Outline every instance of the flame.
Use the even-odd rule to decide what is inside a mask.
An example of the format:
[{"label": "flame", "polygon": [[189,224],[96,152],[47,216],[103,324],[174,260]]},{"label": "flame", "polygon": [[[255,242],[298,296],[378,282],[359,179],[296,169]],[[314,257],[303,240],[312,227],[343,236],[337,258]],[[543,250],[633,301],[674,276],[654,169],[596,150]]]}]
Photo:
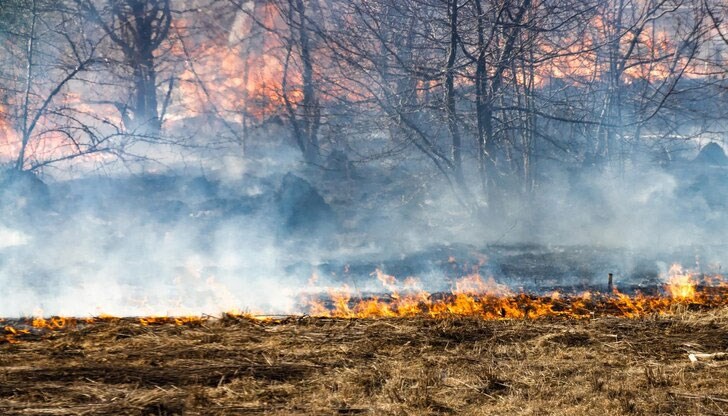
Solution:
[{"label": "flame", "polygon": [[20,148],[20,138],[11,121],[8,106],[0,104],[0,158],[3,160],[7,160],[15,158]]},{"label": "flame", "polygon": [[[172,59],[165,62],[158,78],[175,80],[165,119],[173,121],[215,114],[227,121],[242,122],[250,120],[259,122],[283,113],[284,105],[282,86],[286,56],[286,23],[278,6],[270,2],[248,2],[248,12],[239,14],[233,28],[225,33],[197,33],[189,30],[197,25],[184,15],[176,17],[166,46]],[[685,42],[679,41],[679,24],[671,25],[671,17],[656,16],[654,25],[638,33],[626,32],[616,39],[608,11],[594,15],[586,32],[557,39],[533,39],[536,65],[533,76],[534,86],[543,87],[552,79],[578,85],[609,77],[610,63],[604,56],[604,48],[617,42],[622,55],[633,49],[629,46],[636,43],[619,82],[629,84],[641,79],[656,83],[675,77],[676,72],[687,78],[707,77],[721,69],[707,67],[722,64],[708,59],[689,59],[680,55]],[[28,158],[36,160],[61,157],[77,150],[74,141],[52,128],[57,121],[45,116],[39,120],[38,135],[29,143]],[[79,114],[91,115],[95,125],[121,125],[119,112],[110,104],[97,104],[101,100],[65,90],[57,99],[63,107],[71,108]],[[371,92],[359,84],[363,81],[327,74],[318,78],[319,100],[337,103],[342,96],[359,103],[372,100]],[[20,141],[17,127],[13,126],[10,107],[19,108],[20,102],[0,104],[0,159],[11,160],[17,156]],[[291,63],[286,74],[288,98],[294,108],[302,101],[300,68]],[[313,48],[316,69],[336,68],[328,54]],[[417,93],[431,90],[437,82],[417,80]],[[530,83],[530,78],[515,70],[514,81],[522,85]],[[469,77],[463,76],[456,79],[458,85],[471,83]],[[707,38],[717,37],[716,29],[710,29]],[[353,26],[359,23],[352,18],[345,21]],[[326,6],[322,6],[321,13],[330,13]],[[161,102],[166,91],[159,90]]]},{"label": "flame", "polygon": [[[618,42],[620,53],[614,59],[627,61],[620,80],[626,84],[631,84],[638,80],[644,80],[654,84],[674,78],[678,72],[684,78],[699,78],[711,73],[720,73],[720,68],[708,59],[691,59],[681,55],[681,42],[675,32],[680,24],[666,25],[666,21],[655,22],[655,28],[648,26],[637,35],[631,32],[625,33],[615,40],[613,32],[614,24],[608,17],[597,14],[590,21],[589,30],[576,36],[569,36],[563,39],[557,44],[551,44],[545,41],[536,46],[537,53],[550,58],[544,59],[544,64],[535,68],[534,81],[536,86],[543,87],[551,80],[558,80],[574,85],[581,85],[610,76],[610,61],[602,56],[604,46]],[[522,75],[516,73],[516,81],[520,84],[525,84],[529,81]],[[670,57],[670,59],[659,59],[659,57]]]},{"label": "flame", "polygon": [[[632,319],[653,315],[669,315],[685,310],[685,306],[701,308],[728,307],[728,281],[719,275],[707,276],[687,270],[675,263],[667,272],[662,294],[622,293],[615,287],[611,293],[588,291],[573,294],[555,291],[541,295],[514,290],[490,277],[484,279],[476,272],[455,280],[450,292],[432,294],[422,289],[422,283],[412,276],[401,281],[377,268],[371,275],[385,291],[376,296],[365,296],[352,290],[348,285],[309,292],[327,295],[304,298],[308,316],[352,319],[375,318],[409,318],[414,317],[438,319],[463,316],[492,320],[509,319],[531,319],[548,318],[587,319],[597,316],[614,316]],[[56,316],[44,318],[42,310],[37,310],[33,317],[10,324],[6,322],[0,335],[0,343],[16,343],[25,339],[34,339],[47,333],[124,319],[106,315],[84,319]],[[161,316],[136,317],[133,321],[142,326],[198,326],[213,318],[201,315]],[[242,319],[258,322],[271,322],[280,318],[232,309],[221,318]]]},{"label": "flame", "polygon": [[493,277],[483,279],[477,272],[456,280],[450,293],[433,295],[421,289],[418,281],[410,277],[403,286],[393,277],[377,269],[373,274],[389,295],[364,298],[354,295],[347,285],[334,289],[327,289],[328,299],[308,299],[308,313],[313,316],[344,318],[379,318],[425,316],[433,318],[444,318],[450,316],[478,316],[484,319],[531,319],[545,317],[589,318],[597,314],[636,318],[652,314],[671,314],[679,305],[692,304],[708,307],[728,306],[728,298],[724,295],[728,288],[728,283],[720,276],[712,276],[702,279],[700,290],[695,275],[683,270],[678,264],[670,269],[664,291],[669,296],[621,293],[616,287],[612,293],[584,292],[580,294],[570,294],[554,291],[544,296],[512,291],[507,285],[497,283]]},{"label": "flame", "polygon": [[377,279],[382,285],[385,288],[396,294],[396,279],[394,276],[386,274],[379,269],[376,269],[373,275],[375,275]]},{"label": "flame", "polygon": [[682,267],[678,264],[673,264],[669,271],[669,277],[667,285],[667,290],[672,298],[682,300],[692,300],[696,298],[696,283],[691,274],[684,272]]},{"label": "flame", "polygon": [[479,274],[476,273],[468,275],[456,281],[455,285],[454,294],[476,295],[485,294],[505,296],[512,294],[510,290],[506,285],[499,284],[491,277],[484,281]]},{"label": "flame", "polygon": [[3,329],[5,333],[4,337],[0,337],[0,343],[5,342],[12,344],[18,343],[19,341],[18,337],[25,335],[30,333],[30,331],[26,329],[19,329],[14,327],[10,325],[5,325]]},{"label": "flame", "polygon": [[142,317],[138,318],[138,322],[143,326],[164,325],[169,324],[173,324],[176,326],[195,326],[200,324],[204,321],[203,317],[199,316],[183,316],[179,317],[169,316],[156,316],[154,317]]},{"label": "flame", "polygon": [[42,316],[38,316],[32,320],[32,325],[34,328],[56,330],[64,329],[76,325],[76,320],[72,318],[60,317],[51,317],[48,319],[43,318]]},{"label": "flame", "polygon": [[[175,104],[170,110],[169,118],[176,119],[199,116],[213,113],[230,121],[243,122],[246,117],[259,121],[282,110],[284,103],[281,87],[284,74],[283,54],[284,46],[279,37],[267,31],[256,33],[256,28],[260,25],[270,28],[283,29],[286,25],[274,4],[259,4],[247,13],[239,16],[232,33],[226,33],[193,42],[198,36],[191,36],[186,27],[194,26],[181,17],[173,24],[176,37],[172,40],[171,53],[185,61],[185,68],[179,76],[179,85]],[[294,105],[299,102],[302,94],[294,89],[288,92],[289,98]],[[290,85],[296,85],[298,81],[295,73],[288,73]]]}]

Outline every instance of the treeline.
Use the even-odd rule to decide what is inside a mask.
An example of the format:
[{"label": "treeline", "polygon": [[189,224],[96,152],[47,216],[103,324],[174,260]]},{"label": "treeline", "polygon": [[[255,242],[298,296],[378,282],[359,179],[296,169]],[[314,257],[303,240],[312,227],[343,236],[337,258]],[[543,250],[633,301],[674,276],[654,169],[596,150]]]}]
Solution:
[{"label": "treeline", "polygon": [[[120,160],[130,163],[150,157],[143,149],[159,145],[211,147],[223,142],[245,148],[262,128],[281,119],[305,163],[320,167],[332,152],[347,154],[354,164],[381,158],[422,158],[450,183],[465,205],[491,204],[504,194],[529,195],[551,166],[609,169],[619,172],[656,155],[669,159],[676,143],[688,146],[695,137],[719,141],[727,129],[728,5],[720,0],[366,0],[344,1],[320,0],[61,0],[3,0],[0,15],[2,38],[0,80],[0,155],[16,170],[35,170],[66,165],[72,160],[97,163]],[[209,128],[191,134],[184,121],[193,119]]]}]

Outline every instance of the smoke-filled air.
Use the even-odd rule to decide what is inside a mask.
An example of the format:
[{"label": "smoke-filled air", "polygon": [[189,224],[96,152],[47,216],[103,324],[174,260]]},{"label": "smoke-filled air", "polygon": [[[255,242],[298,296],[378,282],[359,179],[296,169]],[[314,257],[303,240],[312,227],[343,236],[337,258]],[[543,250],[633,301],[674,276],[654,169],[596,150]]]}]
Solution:
[{"label": "smoke-filled air", "polygon": [[665,310],[686,300],[705,305],[727,304],[722,266],[728,261],[728,11],[725,1],[633,0],[1,0],[0,13],[0,318],[45,317],[114,317],[295,316],[355,317],[481,315],[486,318],[608,314],[632,317]]}]

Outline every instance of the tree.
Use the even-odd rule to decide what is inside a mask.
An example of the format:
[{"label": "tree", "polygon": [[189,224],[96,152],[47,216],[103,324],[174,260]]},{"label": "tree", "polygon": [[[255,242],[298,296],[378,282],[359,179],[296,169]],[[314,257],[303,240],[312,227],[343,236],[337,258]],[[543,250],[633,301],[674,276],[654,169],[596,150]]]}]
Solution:
[{"label": "tree", "polygon": [[161,129],[161,123],[157,93],[157,75],[155,53],[168,37],[172,19],[172,13],[169,0],[108,0],[103,4],[103,8],[97,8],[94,0],[75,0],[103,30],[115,46],[119,48],[125,65],[131,70],[131,97],[129,101],[115,103],[120,112],[128,131],[142,135],[158,136]]},{"label": "tree", "polygon": [[[317,164],[320,154],[318,133],[321,123],[321,109],[317,94],[314,76],[312,49],[310,38],[309,19],[306,5],[303,0],[287,0],[287,3],[280,8],[286,16],[285,20],[290,32],[285,38],[286,52],[281,91],[290,123],[292,127],[295,140],[303,154],[305,161],[310,164]],[[290,67],[293,62],[298,62],[300,66],[301,92],[302,97],[299,103],[293,102],[289,88]],[[295,52],[298,59],[292,58]]]},{"label": "tree", "polygon": [[10,131],[18,133],[14,143],[13,168],[17,170],[32,170],[55,163],[109,150],[110,136],[102,131],[103,120],[98,115],[90,114],[73,102],[72,86],[82,90],[85,81],[80,75],[89,73],[98,62],[97,55],[98,41],[88,38],[82,20],[77,12],[64,3],[36,0],[15,0],[3,8],[3,20],[10,23],[6,26],[9,40],[0,51],[6,64],[0,87],[6,97],[7,116],[12,126]]}]

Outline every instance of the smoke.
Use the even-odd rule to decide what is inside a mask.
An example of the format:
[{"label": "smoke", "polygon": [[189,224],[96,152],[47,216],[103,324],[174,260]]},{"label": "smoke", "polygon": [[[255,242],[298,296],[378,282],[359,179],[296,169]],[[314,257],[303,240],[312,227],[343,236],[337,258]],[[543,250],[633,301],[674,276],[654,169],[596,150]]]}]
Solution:
[{"label": "smoke", "polygon": [[[691,223],[686,222],[685,209],[678,192],[678,179],[664,171],[648,169],[640,172],[630,172],[617,177],[608,173],[584,172],[577,178],[572,178],[569,184],[557,182],[546,185],[544,191],[538,194],[537,211],[533,214],[540,229],[539,243],[576,245],[585,244],[610,247],[624,247],[646,249],[652,246],[671,246],[697,243],[699,238]],[[528,230],[522,230],[523,236],[527,238]],[[703,201],[690,201],[692,205]]]},{"label": "smoke", "polygon": [[3,182],[3,214],[0,220],[0,284],[6,295],[0,305],[0,316],[58,315],[79,316],[197,315],[237,311],[272,314],[305,313],[302,296],[344,286],[363,294],[387,291],[372,273],[377,269],[397,277],[400,285],[408,277],[417,277],[418,287],[432,292],[452,289],[454,280],[474,271],[515,288],[554,285],[599,284],[607,273],[616,272],[618,282],[638,282],[664,274],[673,261],[701,267],[702,271],[719,271],[726,256],[726,215],[719,204],[726,191],[715,185],[725,174],[721,168],[694,165],[633,167],[617,174],[608,170],[542,170],[544,177],[530,202],[515,196],[500,201],[502,211],[467,211],[443,179],[424,175],[427,165],[392,166],[385,163],[359,167],[353,178],[301,166],[293,155],[279,150],[246,160],[227,158],[203,170],[171,170],[164,174],[111,175],[43,183],[30,176]]},{"label": "smoke", "polygon": [[5,259],[1,271],[1,283],[13,301],[3,303],[0,312],[3,316],[31,315],[37,313],[83,316],[106,314],[121,316],[134,315],[180,315],[206,313],[214,314],[249,307],[258,311],[293,312],[291,301],[286,295],[287,288],[296,286],[281,279],[281,270],[277,262],[281,254],[270,237],[261,233],[260,217],[255,220],[225,221],[216,224],[182,221],[169,223],[158,218],[143,223],[131,215],[122,215],[111,221],[102,221],[87,215],[67,218],[53,235],[40,235],[43,231],[35,230],[36,238]]},{"label": "smoke", "polygon": [[2,226],[0,229],[0,249],[5,249],[10,247],[14,247],[26,245],[30,241],[30,237],[25,233],[19,230],[13,230]]},{"label": "smoke", "polygon": [[[234,182],[212,177],[145,174],[136,176],[96,177],[48,183],[49,200],[46,205],[38,198],[32,203],[26,202],[45,189],[34,190],[26,186],[5,186],[3,193],[3,214],[0,220],[0,285],[6,295],[0,305],[0,316],[27,316],[35,314],[81,316],[108,314],[120,316],[216,313],[234,310],[243,310],[288,313],[293,312],[293,299],[288,293],[296,284],[287,280],[280,261],[285,255],[281,253],[278,218],[269,214],[275,187],[267,179],[248,176],[246,180]],[[276,177],[275,170],[263,163]]]}]

